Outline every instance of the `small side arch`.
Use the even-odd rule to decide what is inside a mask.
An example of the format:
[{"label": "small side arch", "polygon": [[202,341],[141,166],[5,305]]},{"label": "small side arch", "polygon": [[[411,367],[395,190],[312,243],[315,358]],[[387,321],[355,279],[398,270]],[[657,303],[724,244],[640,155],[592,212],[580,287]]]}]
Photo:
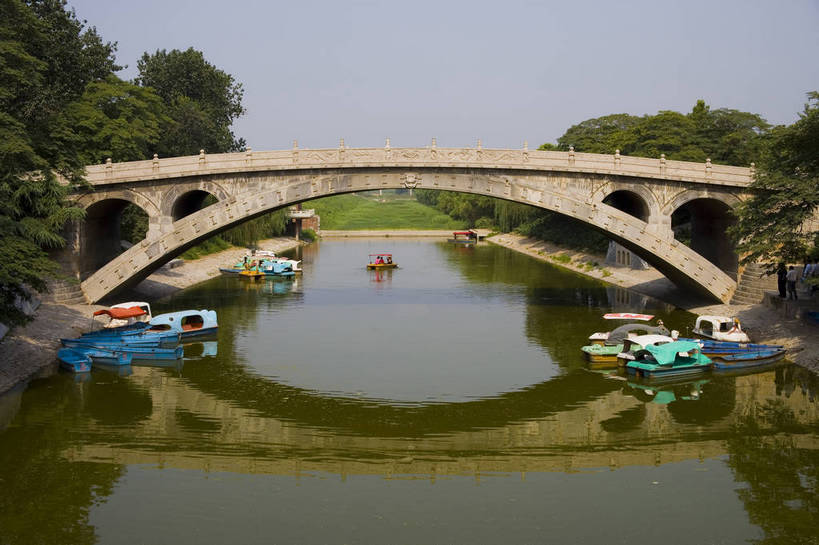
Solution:
[{"label": "small side arch", "polygon": [[98,203],[108,200],[115,200],[126,201],[139,207],[150,217],[155,217],[159,215],[160,208],[149,198],[135,191],[128,189],[123,189],[114,191],[94,192],[86,193],[76,199],[76,202],[86,210]]},{"label": "small side arch", "polygon": [[229,199],[230,195],[221,185],[211,181],[203,181],[193,184],[175,185],[163,195],[160,207],[161,215],[165,217],[171,217],[173,221],[177,221],[201,209],[206,198],[211,195],[218,201],[225,201]]}]

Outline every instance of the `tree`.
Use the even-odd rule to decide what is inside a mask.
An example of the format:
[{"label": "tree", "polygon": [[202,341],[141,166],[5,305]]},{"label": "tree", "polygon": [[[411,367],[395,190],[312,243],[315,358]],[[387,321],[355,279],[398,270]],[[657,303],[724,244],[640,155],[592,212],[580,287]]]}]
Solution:
[{"label": "tree", "polygon": [[815,250],[815,242],[819,231],[815,217],[819,204],[819,92],[808,93],[808,101],[798,121],[789,126],[781,126],[774,129],[762,156],[750,188],[754,195],[738,207],[737,214],[738,221],[731,231],[745,263],[767,260],[794,262],[803,260],[808,253]]},{"label": "tree", "polygon": [[584,121],[569,128],[558,140],[558,149],[566,151],[572,145],[577,152],[594,153],[614,153],[615,148],[619,148],[620,135],[640,122],[640,117],[623,113],[609,115]]},{"label": "tree", "polygon": [[[65,201],[70,184],[82,183],[82,158],[75,151],[61,146],[61,115],[66,106],[80,97],[88,83],[106,76],[116,69],[113,44],[103,43],[93,28],[86,29],[62,0],[0,0],[0,105],[0,236],[4,242],[0,246],[0,321],[13,324],[25,322],[26,318],[17,308],[16,301],[30,298],[28,288],[45,291],[47,279],[58,269],[48,258],[47,250],[65,244],[60,232],[67,221],[81,218],[84,212]],[[68,184],[58,181],[58,172]]]},{"label": "tree", "polygon": [[143,160],[155,153],[161,136],[161,127],[170,123],[170,118],[164,114],[161,98],[150,89],[137,86],[110,74],[106,79],[89,83],[81,97],[67,106],[59,119],[60,127],[58,135],[62,146],[73,151],[84,164],[98,164],[110,157],[114,162]]},{"label": "tree", "polygon": [[174,50],[159,50],[151,56],[146,52],[138,62],[139,75],[135,81],[138,85],[152,88],[164,102],[170,122],[166,123],[158,147],[158,154],[165,157],[197,154],[201,148],[211,153],[220,153],[243,150],[245,146],[245,140],[236,138],[231,129],[232,122],[245,112],[242,102],[243,92],[242,85],[236,82],[233,77],[206,61],[201,52],[190,48],[184,51]]}]

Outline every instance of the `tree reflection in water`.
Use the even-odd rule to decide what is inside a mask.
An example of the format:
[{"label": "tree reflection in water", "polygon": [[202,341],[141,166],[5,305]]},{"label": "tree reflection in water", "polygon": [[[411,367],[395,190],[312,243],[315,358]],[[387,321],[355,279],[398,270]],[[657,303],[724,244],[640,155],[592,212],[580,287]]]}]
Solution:
[{"label": "tree reflection in water", "polygon": [[[781,398],[755,405],[747,414],[743,415],[727,443],[729,453],[728,464],[734,472],[737,481],[742,481],[748,485],[738,489],[737,494],[744,504],[750,520],[764,531],[766,537],[756,542],[763,544],[804,544],[819,543],[819,496],[816,491],[819,480],[819,450],[800,446],[800,438],[819,433],[819,421],[806,428],[798,423],[794,413]],[[819,386],[819,379],[809,371],[795,366],[777,369],[777,392],[787,397],[797,392],[813,401]]]}]

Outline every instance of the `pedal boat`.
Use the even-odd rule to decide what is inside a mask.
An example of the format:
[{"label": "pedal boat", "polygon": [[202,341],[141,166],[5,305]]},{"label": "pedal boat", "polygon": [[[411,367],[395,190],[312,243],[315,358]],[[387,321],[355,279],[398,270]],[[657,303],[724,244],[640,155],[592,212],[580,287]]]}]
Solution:
[{"label": "pedal boat", "polygon": [[398,266],[392,259],[392,254],[369,254],[369,262],[366,267],[369,270],[384,270],[397,268]]},{"label": "pedal boat", "polygon": [[699,336],[714,340],[741,343],[751,343],[748,335],[741,329],[741,325],[738,319],[722,316],[707,315],[697,316],[692,332]]},{"label": "pedal boat", "polygon": [[182,341],[195,337],[203,336],[215,333],[218,328],[218,323],[216,311],[203,309],[201,310],[187,310],[157,315],[151,319],[150,324],[152,330],[163,330],[175,332],[179,334]]},{"label": "pedal boat", "polygon": [[756,350],[751,350],[743,352],[727,354],[720,354],[711,356],[716,370],[734,370],[767,365],[778,361],[784,358],[786,351],[783,347],[778,349]]},{"label": "pedal boat", "polygon": [[633,336],[626,339],[623,344],[623,349],[616,357],[616,362],[618,367],[625,367],[631,361],[635,361],[635,354],[640,350],[646,349],[649,346],[657,346],[670,343],[676,341],[671,336],[652,334],[650,335]]},{"label": "pedal boat", "polygon": [[[594,368],[613,368],[617,366],[617,355],[623,352],[625,339],[636,336],[640,333],[647,335],[662,335],[667,336],[671,333],[663,326],[652,326],[641,323],[629,323],[618,327],[609,332],[595,332],[589,338],[590,344],[582,347],[585,359]],[[604,319],[651,320],[654,316],[630,313],[611,313],[604,315]]]},{"label": "pedal boat", "polygon": [[57,354],[60,366],[74,373],[83,373],[91,371],[92,363],[91,357],[82,351],[70,348],[61,348]]},{"label": "pedal boat", "polygon": [[259,280],[265,278],[265,273],[258,270],[242,270],[239,274],[240,277],[245,279],[252,280]]},{"label": "pedal boat", "polygon": [[709,370],[713,367],[712,361],[701,353],[701,348],[698,343],[687,341],[675,341],[670,343],[659,345],[649,345],[644,349],[636,352],[634,360],[627,363],[626,369],[629,374],[647,378],[675,377],[702,373]]}]

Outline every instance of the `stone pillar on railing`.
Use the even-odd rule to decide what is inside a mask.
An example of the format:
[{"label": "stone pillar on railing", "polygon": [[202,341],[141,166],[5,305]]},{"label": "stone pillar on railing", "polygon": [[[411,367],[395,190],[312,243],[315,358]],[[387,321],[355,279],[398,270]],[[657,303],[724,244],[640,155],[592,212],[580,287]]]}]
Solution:
[{"label": "stone pillar on railing", "polygon": [[667,166],[666,162],[666,158],[665,153],[661,154],[659,162],[660,164],[659,169],[660,167],[660,173],[665,175]]},{"label": "stone pillar on railing", "polygon": [[245,160],[246,164],[250,165],[252,164],[252,160],[253,152],[251,147],[246,148],[246,155]]},{"label": "stone pillar on railing", "polygon": [[614,156],[614,166],[615,170],[620,168],[621,160],[620,150],[616,148]]},{"label": "stone pillar on railing", "polygon": [[478,140],[477,138],[476,155],[478,160],[482,160],[482,142],[480,138]]},{"label": "stone pillar on railing", "polygon": [[749,171],[751,179],[752,182],[756,172],[756,170],[755,163],[753,162],[750,163]]},{"label": "stone pillar on railing", "polygon": [[299,154],[298,141],[294,139],[293,141],[293,145],[291,153],[292,157],[292,162],[296,165],[299,161]]},{"label": "stone pillar on railing", "polygon": [[392,156],[392,152],[390,142],[390,138],[388,137],[387,136],[384,149],[385,151],[385,160],[391,160]]},{"label": "stone pillar on railing", "polygon": [[159,161],[158,154],[154,153],[153,155],[152,162],[152,171],[156,173],[159,169]]},{"label": "stone pillar on railing", "polygon": [[198,158],[198,163],[200,167],[204,166],[206,161],[205,153],[205,149],[200,149],[199,155]]},{"label": "stone pillar on railing", "polygon": [[112,177],[112,160],[110,157],[106,159],[105,164],[105,174],[106,178],[111,177]]},{"label": "stone pillar on railing", "polygon": [[569,166],[574,166],[575,164],[575,150],[573,146],[569,146],[568,157],[568,162]]},{"label": "stone pillar on railing", "polygon": [[339,162],[343,162],[344,161],[345,153],[345,147],[344,138],[340,138],[340,140],[338,150],[338,158]]},{"label": "stone pillar on railing", "polygon": [[711,159],[707,157],[705,165],[705,175],[706,179],[710,179],[712,176],[712,168]]},{"label": "stone pillar on railing", "polygon": [[528,162],[529,158],[528,140],[524,140],[523,147],[522,158],[523,162]]},{"label": "stone pillar on railing", "polygon": [[437,141],[435,137],[432,137],[430,149],[430,156],[432,160],[437,160]]}]

